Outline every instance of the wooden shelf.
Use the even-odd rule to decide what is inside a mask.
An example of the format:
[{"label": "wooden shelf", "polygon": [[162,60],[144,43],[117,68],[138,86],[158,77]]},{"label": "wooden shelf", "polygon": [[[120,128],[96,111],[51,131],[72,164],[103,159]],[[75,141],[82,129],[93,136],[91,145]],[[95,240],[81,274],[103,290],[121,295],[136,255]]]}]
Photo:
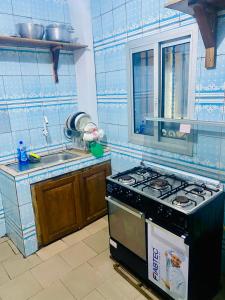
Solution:
[{"label": "wooden shelf", "polygon": [[188,4],[188,0],[170,0],[166,3],[165,7],[171,9],[179,11],[193,16],[194,14],[192,7],[191,8]]},{"label": "wooden shelf", "polygon": [[168,0],[165,6],[167,8],[173,9],[190,15],[194,16],[195,14],[193,7],[194,5],[198,4],[202,4],[209,7],[209,8],[217,10],[217,11],[225,9],[225,1],[223,0]]},{"label": "wooden shelf", "polygon": [[87,45],[83,45],[78,43],[66,43],[49,41],[43,40],[39,40],[23,38],[18,37],[0,36],[0,47],[7,46],[14,47],[18,47],[35,48],[48,49],[51,51],[52,55],[53,70],[55,82],[58,83],[58,64],[60,52],[61,50],[74,51],[79,49],[83,49],[87,47]]},{"label": "wooden shelf", "polygon": [[225,9],[225,0],[169,0],[165,6],[167,8],[173,9],[193,16],[196,18],[202,37],[206,50],[206,55],[205,64],[206,68],[211,68],[215,67],[216,63],[216,35],[217,11]]}]

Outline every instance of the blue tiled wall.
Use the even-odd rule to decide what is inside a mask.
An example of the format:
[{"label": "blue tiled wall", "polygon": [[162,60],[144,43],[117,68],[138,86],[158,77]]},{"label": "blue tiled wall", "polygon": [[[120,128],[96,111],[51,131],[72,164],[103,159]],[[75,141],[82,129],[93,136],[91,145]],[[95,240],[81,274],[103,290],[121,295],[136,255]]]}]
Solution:
[{"label": "blue tiled wall", "polygon": [[[181,29],[188,24],[195,23],[195,19],[182,13],[164,8],[164,0],[157,1],[149,0],[109,0],[105,1],[97,0],[92,2],[92,14],[95,56],[97,87],[98,109],[99,119],[101,126],[105,129],[107,137],[107,142],[111,145],[114,152],[123,154],[125,156],[142,157],[144,151],[150,155],[160,156],[180,163],[185,162],[197,169],[199,165],[206,166],[210,169],[220,169],[225,170],[225,157],[220,156],[221,140],[217,140],[209,136],[200,136],[199,141],[194,150],[194,157],[189,157],[184,155],[172,154],[161,150],[149,149],[128,143],[127,95],[126,55],[126,51],[125,47],[127,42],[132,39],[143,37],[150,34],[177,28]],[[197,72],[195,107],[195,114],[199,120],[218,121],[224,120],[224,111],[225,55],[225,12],[221,12],[218,18],[218,39],[217,68],[210,70],[205,69],[205,52],[201,36],[199,39],[198,47]],[[212,144],[212,149],[208,149],[207,154],[203,151],[206,144]],[[119,171],[114,164],[113,166],[114,171]],[[118,164],[120,168],[124,168],[124,164]],[[218,157],[214,154],[218,152]],[[213,143],[209,140],[213,139]]]},{"label": "blue tiled wall", "polygon": [[[14,158],[18,142],[21,139],[26,143],[28,150],[43,151],[60,147],[66,142],[63,133],[63,126],[66,118],[70,112],[77,110],[77,95],[75,69],[73,56],[73,52],[62,52],[59,63],[59,84],[55,84],[52,74],[51,54],[47,50],[5,47],[0,49],[0,162],[4,162]],[[0,35],[14,35],[16,32],[15,25],[19,22],[33,22],[45,25],[56,22],[66,23],[70,23],[69,9],[67,0],[5,0],[0,2]],[[0,199],[0,236],[4,235],[5,231],[4,216],[2,205],[2,199]],[[48,117],[49,123],[49,136],[47,142],[43,134],[43,119],[44,115]]]},{"label": "blue tiled wall", "polygon": [[[92,0],[92,14],[96,72],[99,122],[106,132],[107,140],[112,150],[112,164],[113,172],[117,172],[129,168],[138,163],[143,156],[148,158],[156,162],[160,159],[166,163],[170,162],[171,165],[177,167],[185,165],[195,172],[201,167],[206,167],[210,176],[210,171],[219,174],[218,170],[225,170],[225,156],[222,151],[225,140],[205,135],[200,136],[198,143],[194,148],[194,156],[190,157],[173,153],[169,153],[161,150],[147,148],[129,143],[128,138],[128,127],[126,61],[126,52],[125,45],[129,40],[146,36],[150,34],[176,28],[182,31],[182,27],[195,22],[193,18],[188,15],[164,8],[165,0]],[[225,119],[224,108],[225,101],[224,96],[225,68],[225,12],[221,12],[218,18],[218,34],[217,41],[218,45],[217,60],[217,68],[210,70],[204,68],[205,53],[201,37],[200,36],[198,48],[197,75],[195,105],[195,114],[199,120],[204,120],[217,121]]]}]

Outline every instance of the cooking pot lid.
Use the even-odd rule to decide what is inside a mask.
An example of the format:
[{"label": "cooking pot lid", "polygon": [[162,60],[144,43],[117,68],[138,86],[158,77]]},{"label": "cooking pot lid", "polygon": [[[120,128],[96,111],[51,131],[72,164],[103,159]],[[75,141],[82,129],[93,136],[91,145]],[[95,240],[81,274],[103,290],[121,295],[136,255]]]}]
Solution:
[{"label": "cooking pot lid", "polygon": [[47,29],[50,28],[48,29],[53,28],[58,28],[68,30],[74,30],[74,28],[70,25],[63,24],[59,23],[51,23],[53,24],[48,24],[50,25],[46,26]]}]

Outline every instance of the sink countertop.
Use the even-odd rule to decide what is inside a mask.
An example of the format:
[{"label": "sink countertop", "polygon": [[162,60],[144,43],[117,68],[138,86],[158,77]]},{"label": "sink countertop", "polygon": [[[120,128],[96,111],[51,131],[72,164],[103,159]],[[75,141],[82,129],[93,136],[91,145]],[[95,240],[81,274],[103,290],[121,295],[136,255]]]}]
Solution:
[{"label": "sink countertop", "polygon": [[[10,175],[14,177],[15,177],[32,173],[45,169],[46,169],[59,165],[67,164],[72,162],[75,161],[81,160],[92,157],[95,158],[91,153],[87,153],[87,152],[75,149],[71,149],[73,150],[64,150],[58,151],[46,152],[46,154],[43,153],[41,156],[46,156],[63,152],[64,151],[65,152],[80,155],[77,157],[73,158],[63,161],[55,162],[44,165],[38,166],[38,162],[36,168],[33,168],[28,170],[22,171],[17,171],[12,168],[9,166],[8,166],[10,163],[4,164],[0,164],[0,172],[1,170]],[[105,147],[104,152],[105,150],[104,154],[109,153],[109,149]],[[17,163],[16,162],[16,161],[12,161],[11,163]]]}]

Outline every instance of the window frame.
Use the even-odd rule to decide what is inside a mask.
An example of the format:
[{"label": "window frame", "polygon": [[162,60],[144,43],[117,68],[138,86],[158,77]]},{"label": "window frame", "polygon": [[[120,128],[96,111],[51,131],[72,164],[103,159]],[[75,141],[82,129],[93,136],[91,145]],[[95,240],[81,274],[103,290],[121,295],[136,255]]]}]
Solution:
[{"label": "window frame", "polygon": [[193,24],[184,27],[180,27],[175,29],[156,33],[146,36],[146,37],[133,40],[127,43],[127,71],[128,93],[128,132],[129,142],[143,146],[147,146],[167,151],[193,156],[193,144],[190,139],[186,141],[179,140],[179,143],[174,144],[170,138],[166,138],[164,137],[159,139],[159,132],[158,123],[154,121],[154,136],[150,136],[148,142],[145,135],[134,133],[134,110],[133,87],[133,67],[132,54],[153,49],[154,53],[154,91],[153,104],[154,118],[161,118],[162,90],[162,49],[171,45],[181,44],[188,40],[190,44],[189,73],[188,96],[187,119],[192,119],[194,111],[196,77],[196,73],[198,40],[198,29],[197,24]]}]

